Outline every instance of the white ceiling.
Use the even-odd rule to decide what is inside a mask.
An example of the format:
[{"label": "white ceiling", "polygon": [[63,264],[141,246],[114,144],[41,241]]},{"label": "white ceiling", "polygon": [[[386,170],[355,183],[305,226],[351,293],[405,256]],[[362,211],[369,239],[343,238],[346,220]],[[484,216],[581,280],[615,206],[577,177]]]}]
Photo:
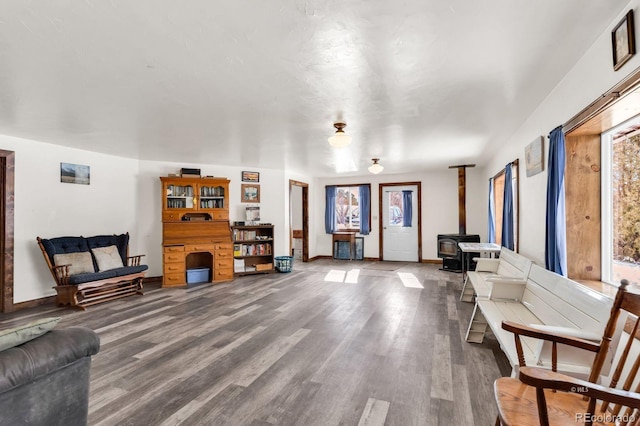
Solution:
[{"label": "white ceiling", "polygon": [[[510,136],[626,6],[625,2],[594,0],[362,0],[358,1],[336,0],[124,0],[46,1],[2,0],[0,7],[0,133],[121,156],[150,160],[288,169],[316,176],[365,173],[372,157],[379,157],[387,173],[409,172],[465,163],[482,163],[492,151],[491,145]],[[337,152],[326,143],[338,118],[347,122],[346,132],[354,137],[351,146]]]}]

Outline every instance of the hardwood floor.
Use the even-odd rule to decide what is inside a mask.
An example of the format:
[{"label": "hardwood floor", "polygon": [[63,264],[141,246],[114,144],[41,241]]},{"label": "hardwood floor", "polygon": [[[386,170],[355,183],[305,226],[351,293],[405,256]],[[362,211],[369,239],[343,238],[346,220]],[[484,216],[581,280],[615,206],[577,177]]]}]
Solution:
[{"label": "hardwood floor", "polygon": [[199,286],[188,289],[145,288],[145,295],[94,306],[83,312],[46,306],[5,316],[0,322],[2,328],[33,317],[64,316],[58,327],[81,325],[94,329],[101,337],[101,351],[93,358],[89,418],[90,425],[402,425],[494,425],[496,413],[492,387],[495,378],[509,373],[507,362],[490,334],[482,345],[466,343],[463,338],[474,305],[458,301],[462,282],[460,274],[439,271],[435,265],[423,264],[374,265],[369,262],[321,260],[305,264],[296,261],[292,273],[248,276],[224,284]]}]

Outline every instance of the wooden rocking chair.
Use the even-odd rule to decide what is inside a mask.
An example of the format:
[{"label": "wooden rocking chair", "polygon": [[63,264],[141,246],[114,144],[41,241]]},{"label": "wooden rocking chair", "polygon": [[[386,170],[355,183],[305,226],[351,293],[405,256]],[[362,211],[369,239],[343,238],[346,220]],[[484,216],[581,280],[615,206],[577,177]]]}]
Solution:
[{"label": "wooden rocking chair", "polygon": [[[555,335],[513,323],[503,322],[503,328],[514,332],[516,347],[520,361],[519,378],[501,378],[495,381],[494,388],[498,411],[497,425],[573,425],[577,424],[596,425],[640,425],[640,384],[636,384],[632,391],[640,365],[640,357],[630,355],[632,345],[640,331],[640,294],[628,293],[626,289],[628,282],[623,279],[615,299],[610,316],[601,341],[596,343],[572,337]],[[557,373],[557,343],[578,347],[596,353],[588,381],[578,379]],[[520,336],[528,336],[552,341],[552,370],[525,366],[521,347]],[[609,386],[595,384],[599,377],[620,317],[623,312],[630,313],[624,326],[630,337],[613,367]],[[624,371],[626,376],[621,389],[615,389]]]}]

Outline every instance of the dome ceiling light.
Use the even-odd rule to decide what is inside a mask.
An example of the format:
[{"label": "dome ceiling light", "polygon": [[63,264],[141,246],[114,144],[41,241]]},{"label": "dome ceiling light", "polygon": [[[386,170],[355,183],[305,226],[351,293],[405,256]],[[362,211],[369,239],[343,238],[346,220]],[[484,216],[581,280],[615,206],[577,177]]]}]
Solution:
[{"label": "dome ceiling light", "polygon": [[369,172],[373,174],[378,174],[383,171],[384,167],[383,166],[379,164],[379,160],[378,158],[374,158],[372,159],[373,163],[372,165],[368,167]]},{"label": "dome ceiling light", "polygon": [[342,148],[350,144],[352,140],[351,136],[348,136],[343,130],[346,125],[345,123],[338,122],[333,125],[337,129],[335,134],[327,139],[331,146],[337,148]]}]

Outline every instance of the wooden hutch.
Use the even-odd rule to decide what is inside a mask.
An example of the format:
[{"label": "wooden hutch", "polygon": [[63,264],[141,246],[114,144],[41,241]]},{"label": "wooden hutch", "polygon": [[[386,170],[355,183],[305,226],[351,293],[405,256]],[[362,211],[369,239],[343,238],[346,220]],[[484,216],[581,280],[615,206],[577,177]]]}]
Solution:
[{"label": "wooden hutch", "polygon": [[163,287],[183,287],[187,285],[187,270],[209,270],[208,282],[220,282],[233,280],[233,246],[229,221],[229,180],[225,178],[175,177],[161,177],[162,187],[162,214],[163,232],[162,236],[163,252]]}]

